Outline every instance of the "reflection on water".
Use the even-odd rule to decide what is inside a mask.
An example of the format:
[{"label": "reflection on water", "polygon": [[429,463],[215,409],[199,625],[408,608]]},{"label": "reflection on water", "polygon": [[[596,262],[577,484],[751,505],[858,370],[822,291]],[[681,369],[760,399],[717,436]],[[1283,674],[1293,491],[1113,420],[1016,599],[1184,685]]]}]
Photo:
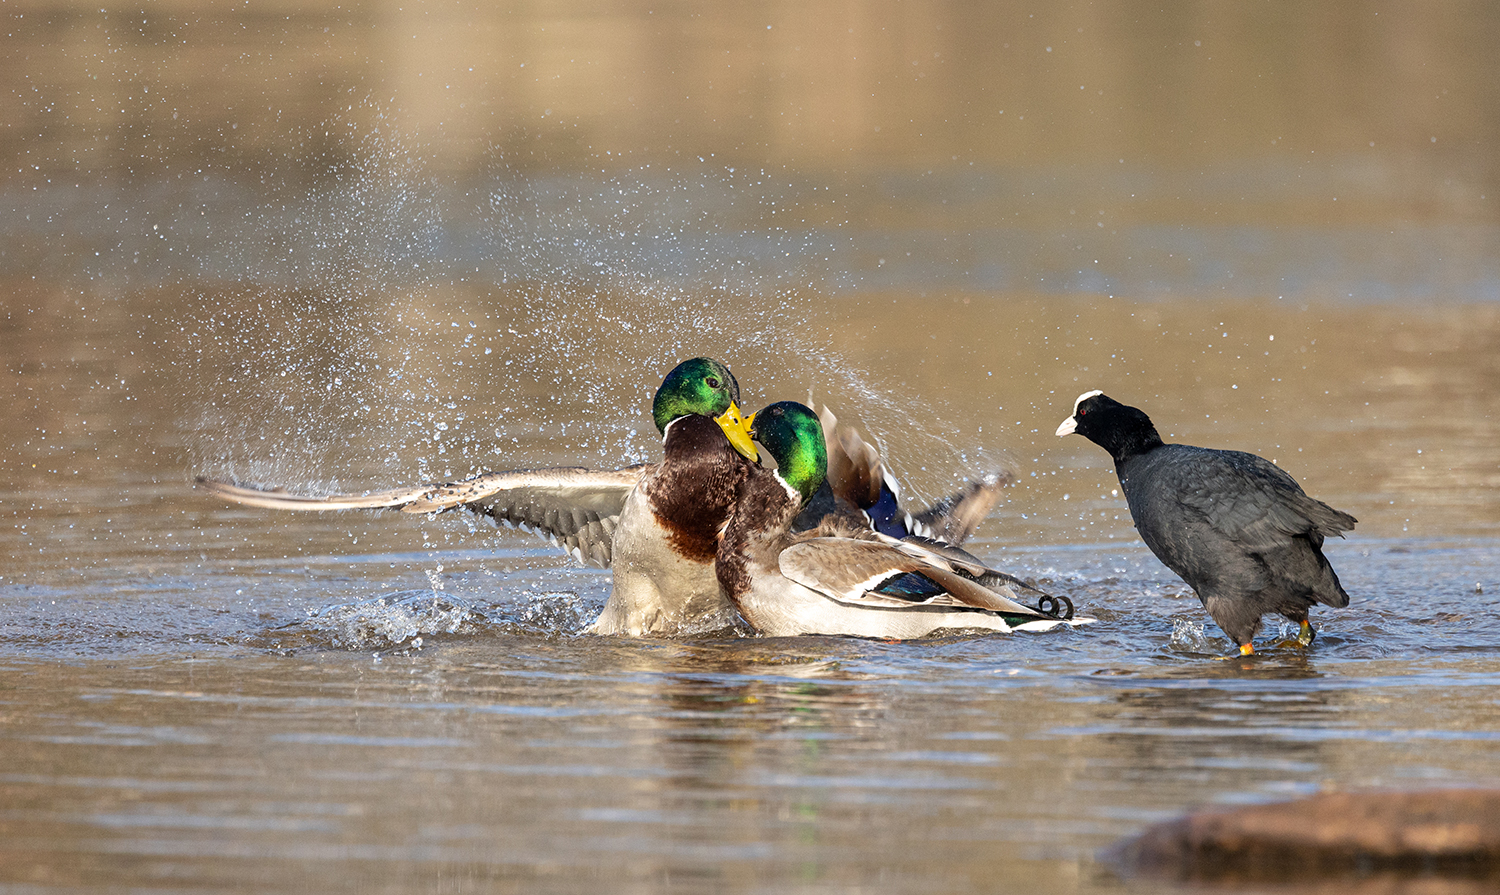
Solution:
[{"label": "reflection on water", "polygon": [[[928,3],[680,7],[640,4],[115,6],[32,0],[8,4],[0,149],[0,557],[0,886],[30,890],[689,891],[1095,892],[1142,889],[1094,859],[1100,849],[1154,821],[1203,805],[1277,799],[1327,787],[1500,785],[1497,708],[1500,339],[1495,12],[1487,6],[1135,4]],[[1013,469],[1020,481],[971,544],[979,554],[1068,596],[1100,623],[1081,630],[892,643],[821,638],[621,642],[576,634],[604,602],[610,580],[525,537],[454,516],[276,515],[208,500],[188,484],[200,472],[313,491],[361,489],[513,467],[636,463],[659,450],[645,407],[663,371],[694,353],[729,359],[752,405],[811,395],[876,440],[918,503],[992,468]],[[1192,595],[1139,545],[1103,452],[1050,435],[1078,393],[1098,386],[1147,408],[1170,438],[1262,453],[1361,525],[1327,550],[1355,601],[1320,614],[1317,647],[1235,659]],[[1407,880],[1358,880],[1369,891],[1408,891]]]},{"label": "reflection on water", "polygon": [[8,821],[2,851],[19,879],[28,867],[71,868],[52,885],[96,885],[124,874],[147,883],[187,868],[205,886],[277,885],[287,865],[348,886],[426,887],[437,874],[471,881],[552,879],[546,890],[608,871],[618,884],[634,888],[699,886],[870,885],[894,873],[903,891],[981,890],[997,871],[1045,892],[1108,885],[1090,863],[1090,852],[1148,821],[1226,793],[1251,800],[1301,794],[1332,778],[1346,785],[1455,779],[1495,782],[1493,715],[1481,687],[1444,691],[1453,712],[1482,712],[1440,736],[1371,730],[1432,700],[1433,690],[1391,682],[1321,691],[1273,680],[1125,681],[1036,674],[1035,657],[1017,663],[1006,637],[900,646],[844,641],[734,644],[607,644],[493,637],[452,644],[409,657],[327,653],[301,659],[249,657],[81,666],[10,661],[13,697],[35,707],[34,721],[4,739],[6,796],[27,822]]}]

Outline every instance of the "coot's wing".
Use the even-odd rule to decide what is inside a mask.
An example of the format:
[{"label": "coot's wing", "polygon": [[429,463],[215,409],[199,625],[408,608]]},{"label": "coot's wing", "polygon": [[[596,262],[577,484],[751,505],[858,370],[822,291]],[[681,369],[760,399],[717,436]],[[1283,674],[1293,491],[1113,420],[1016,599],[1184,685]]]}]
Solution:
[{"label": "coot's wing", "polygon": [[1255,455],[1242,452],[1200,449],[1179,459],[1179,502],[1200,512],[1213,528],[1252,550],[1284,542],[1287,537],[1312,536],[1318,539],[1353,529],[1356,519],[1306,495],[1291,476],[1273,464]]},{"label": "coot's wing", "polygon": [[559,468],[486,473],[467,480],[423,485],[359,495],[351,494],[316,497],[294,495],[281,490],[263,490],[200,478],[198,484],[216,495],[233,502],[272,509],[314,511],[353,509],[395,508],[408,513],[433,513],[460,507],[495,521],[531,531],[548,538],[586,564],[608,568],[612,559],[612,536],[626,498],[650,466],[636,466],[614,471],[594,471],[578,468]]}]

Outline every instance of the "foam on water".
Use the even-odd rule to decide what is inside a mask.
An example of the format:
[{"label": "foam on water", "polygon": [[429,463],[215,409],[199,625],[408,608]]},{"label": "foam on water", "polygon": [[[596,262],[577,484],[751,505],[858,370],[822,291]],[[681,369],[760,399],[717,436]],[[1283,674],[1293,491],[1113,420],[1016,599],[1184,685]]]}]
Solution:
[{"label": "foam on water", "polygon": [[369,600],[327,607],[312,614],[304,624],[309,631],[322,633],[334,647],[348,649],[386,649],[410,643],[411,648],[421,648],[423,635],[474,633],[484,618],[468,603],[460,598],[431,591],[420,591],[387,595]]},{"label": "foam on water", "polygon": [[598,610],[572,592],[541,591],[501,603],[486,602],[479,594],[463,597],[436,589],[397,592],[309,611],[306,619],[261,635],[254,642],[278,651],[293,646],[361,651],[401,649],[416,650],[443,638],[505,634],[547,638],[579,634]]}]

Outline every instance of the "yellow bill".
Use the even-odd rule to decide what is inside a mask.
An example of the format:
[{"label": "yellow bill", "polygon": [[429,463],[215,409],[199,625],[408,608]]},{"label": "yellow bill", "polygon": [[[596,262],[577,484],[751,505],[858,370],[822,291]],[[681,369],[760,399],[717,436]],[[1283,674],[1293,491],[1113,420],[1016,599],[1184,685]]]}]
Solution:
[{"label": "yellow bill", "polygon": [[753,420],[753,414],[748,418],[743,417],[737,405],[731,401],[729,408],[721,415],[715,418],[715,422],[721,427],[729,441],[737,452],[754,462],[759,460],[758,449],[749,433],[750,427]]}]

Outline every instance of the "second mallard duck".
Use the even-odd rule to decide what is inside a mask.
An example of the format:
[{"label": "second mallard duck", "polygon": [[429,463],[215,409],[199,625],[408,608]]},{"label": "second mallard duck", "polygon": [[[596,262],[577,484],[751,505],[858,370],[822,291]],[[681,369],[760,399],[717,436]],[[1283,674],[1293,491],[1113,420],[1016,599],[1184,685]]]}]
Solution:
[{"label": "second mallard duck", "polygon": [[[836,518],[810,531],[795,534],[790,530],[801,508],[819,488],[827,472],[827,450],[818,416],[801,403],[780,401],[750,418],[750,433],[777,462],[776,471],[757,467],[746,482],[740,499],[732,510],[719,546],[716,569],[720,583],[749,625],[768,637],[819,634],[905,639],[955,629],[1039,630],[1086,621],[1072,618],[1072,603],[1045,594],[1004,573],[988,568],[964,551],[935,542],[896,539],[840,523]],[[1019,601],[1016,588],[1033,592],[1038,600],[1036,608]]]}]

